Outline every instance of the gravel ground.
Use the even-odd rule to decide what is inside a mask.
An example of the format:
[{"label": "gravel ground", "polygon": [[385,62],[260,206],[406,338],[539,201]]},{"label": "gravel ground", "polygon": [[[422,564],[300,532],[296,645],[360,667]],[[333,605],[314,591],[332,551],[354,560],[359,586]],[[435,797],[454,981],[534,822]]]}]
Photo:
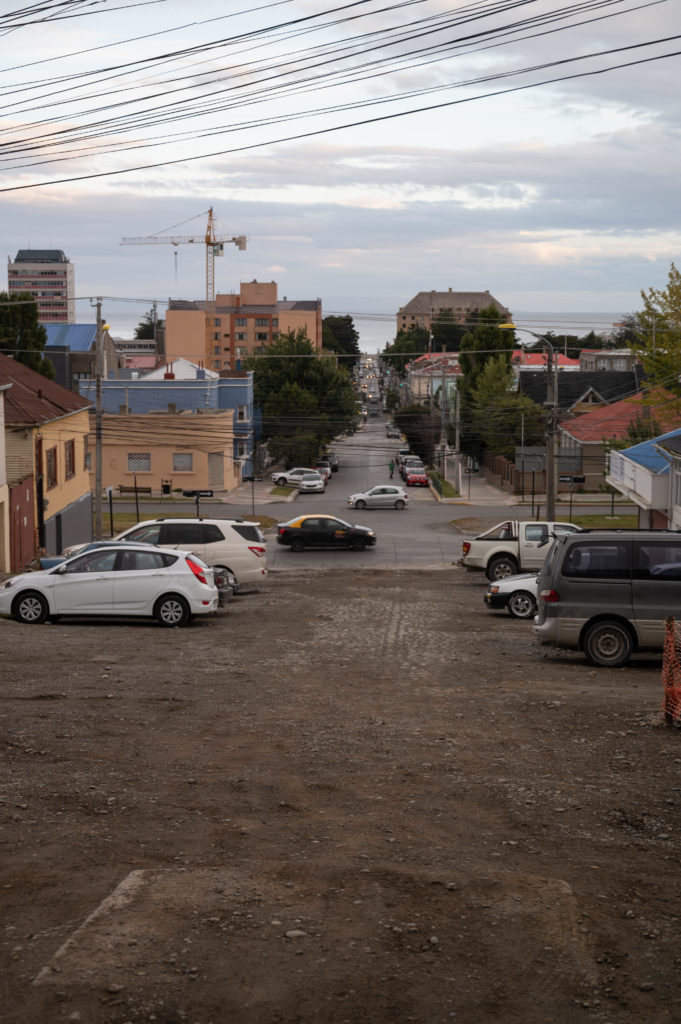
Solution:
[{"label": "gravel ground", "polygon": [[454,569],[443,571],[273,572],[260,592],[235,599],[214,618],[170,632],[148,623],[67,623],[32,627],[1,621],[3,769],[0,802],[2,816],[0,1020],[14,1024],[78,1021],[88,1024],[225,1024],[440,1022],[507,1024],[672,1022],[680,1020],[679,965],[679,732],[660,724],[661,660],[643,656],[621,671],[590,668],[579,654],[549,652],[534,644],[530,625],[484,609],[482,578]]}]

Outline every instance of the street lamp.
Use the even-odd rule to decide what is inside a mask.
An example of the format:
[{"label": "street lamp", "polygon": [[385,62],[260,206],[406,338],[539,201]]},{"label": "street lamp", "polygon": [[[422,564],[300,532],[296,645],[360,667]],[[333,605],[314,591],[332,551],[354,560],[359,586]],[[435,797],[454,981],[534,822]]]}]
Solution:
[{"label": "street lamp", "polygon": [[498,324],[500,329],[512,329],[522,331],[531,335],[545,345],[547,350],[547,391],[545,404],[548,408],[546,431],[546,517],[548,521],[555,521],[556,483],[556,473],[555,440],[557,428],[558,412],[555,349],[548,339],[526,328],[520,328],[512,323]]}]

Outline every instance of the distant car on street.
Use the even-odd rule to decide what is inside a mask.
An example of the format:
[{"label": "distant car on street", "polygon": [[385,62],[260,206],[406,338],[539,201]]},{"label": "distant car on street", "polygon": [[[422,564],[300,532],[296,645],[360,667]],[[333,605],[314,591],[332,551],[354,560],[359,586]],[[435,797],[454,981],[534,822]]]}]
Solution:
[{"label": "distant car on street", "polygon": [[271,478],[274,483],[279,486],[297,486],[301,477],[305,474],[317,471],[312,467],[296,467],[285,471],[279,470],[272,473]]},{"label": "distant car on street", "polygon": [[349,496],[347,502],[349,506],[361,510],[365,508],[394,508],[400,510],[404,509],[409,501],[409,495],[402,487],[390,484],[376,485],[366,491]]},{"label": "distant car on street", "polygon": [[411,465],[405,469],[404,478],[406,486],[420,486],[429,487],[429,478],[426,470],[423,466]]},{"label": "distant car on street", "polygon": [[278,525],[277,536],[277,543],[288,546],[294,551],[301,551],[309,547],[336,548],[350,548],[354,550],[361,550],[376,543],[376,535],[370,528],[358,525],[352,525],[339,518],[324,514],[300,516]]},{"label": "distant car on street", "polygon": [[324,493],[326,486],[326,477],[320,473],[315,471],[311,471],[302,475],[299,480],[297,485],[299,489],[300,493],[311,492],[320,493]]}]

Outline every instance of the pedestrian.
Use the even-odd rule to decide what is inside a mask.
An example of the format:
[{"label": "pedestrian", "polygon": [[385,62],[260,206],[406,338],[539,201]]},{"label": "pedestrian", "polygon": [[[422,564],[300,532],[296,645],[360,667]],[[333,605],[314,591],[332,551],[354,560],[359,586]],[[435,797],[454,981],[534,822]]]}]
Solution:
[{"label": "pedestrian", "polygon": [[394,477],[393,476],[394,468],[394,461],[391,459],[389,462],[389,470],[390,478]]}]

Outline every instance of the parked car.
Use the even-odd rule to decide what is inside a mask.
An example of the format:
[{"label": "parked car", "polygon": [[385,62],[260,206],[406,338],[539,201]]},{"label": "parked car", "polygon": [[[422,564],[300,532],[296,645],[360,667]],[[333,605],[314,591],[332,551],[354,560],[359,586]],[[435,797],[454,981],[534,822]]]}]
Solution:
[{"label": "parked car", "polygon": [[339,472],[339,460],[337,454],[334,452],[328,452],[325,457],[328,461],[332,472]]},{"label": "parked car", "polygon": [[357,551],[376,544],[376,536],[373,530],[359,525],[352,525],[337,517],[323,514],[317,515],[300,516],[278,525],[277,543],[290,546],[292,551],[301,551],[308,547],[341,548],[351,548]]},{"label": "parked car", "polygon": [[326,486],[326,479],[322,474],[316,471],[311,471],[302,475],[299,479],[297,485],[301,493],[310,492],[324,493]]},{"label": "parked car", "polygon": [[401,433],[398,428],[394,427],[388,427],[386,430],[386,434],[387,438],[401,438]]},{"label": "parked car", "polygon": [[484,598],[485,603],[489,609],[506,609],[511,616],[520,619],[533,619],[537,611],[537,573],[525,573],[507,577],[497,582],[492,583]]},{"label": "parked car", "polygon": [[608,531],[599,530],[557,536],[538,575],[539,604],[533,627],[536,638],[543,644],[582,650],[592,664],[605,667],[618,667],[626,664],[633,652],[646,650],[661,651],[664,643],[666,618],[677,614],[681,603],[681,536],[678,532],[661,530],[639,531],[630,530]]},{"label": "parked car", "polygon": [[365,508],[394,508],[400,510],[404,509],[409,501],[409,494],[400,486],[386,484],[374,486],[366,491],[349,496],[346,503],[350,506],[361,510]]},{"label": "parked car", "polygon": [[[180,548],[194,552],[207,564],[214,568],[221,582],[220,589],[228,588],[237,592],[244,584],[255,583],[267,575],[266,558],[266,547],[263,535],[258,526],[240,519],[196,518],[178,518],[161,518],[141,522],[119,534],[114,540],[151,544],[166,548]],[[76,554],[75,547],[80,551],[84,545],[78,545],[64,550],[65,555]]]},{"label": "parked car", "polygon": [[63,616],[129,616],[154,617],[161,626],[183,626],[195,615],[217,611],[219,597],[212,570],[193,553],[179,550],[166,550],[151,546],[119,543],[80,553],[49,570],[22,574],[10,578],[0,586],[0,615],[9,615],[26,624],[40,624],[47,620],[56,621]]},{"label": "parked car", "polygon": [[572,523],[549,521],[516,521],[510,520],[498,524],[471,540],[462,542],[462,556],[458,564],[470,570],[484,570],[489,580],[496,581],[516,574],[520,571],[539,571],[555,537],[561,534],[581,532],[579,527]]},{"label": "parked car", "polygon": [[321,457],[315,464],[314,469],[325,477],[325,481],[327,484],[332,474],[332,469],[330,463],[326,457]]},{"label": "parked car", "polygon": [[272,473],[271,478],[276,485],[281,486],[297,486],[300,479],[304,474],[317,471],[310,467],[295,467],[285,471],[279,470]]},{"label": "parked car", "polygon": [[400,474],[404,480],[406,477],[406,473],[409,468],[415,468],[425,470],[425,467],[421,459],[417,456],[406,456],[400,464]]},{"label": "parked car", "polygon": [[429,486],[429,478],[425,467],[414,465],[408,465],[405,471],[404,478],[406,486]]}]

